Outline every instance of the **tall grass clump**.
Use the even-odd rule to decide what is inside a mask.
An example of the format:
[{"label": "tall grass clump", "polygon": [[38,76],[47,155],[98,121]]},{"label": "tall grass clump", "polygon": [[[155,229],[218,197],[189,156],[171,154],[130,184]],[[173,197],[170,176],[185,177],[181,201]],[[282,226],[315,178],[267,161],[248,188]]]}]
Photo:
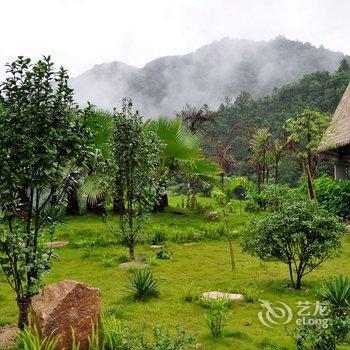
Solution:
[{"label": "tall grass clump", "polygon": [[160,294],[159,290],[158,283],[151,271],[147,270],[137,270],[133,272],[129,280],[130,285],[128,289],[131,291],[133,296],[135,300],[146,301],[151,298],[157,298]]}]

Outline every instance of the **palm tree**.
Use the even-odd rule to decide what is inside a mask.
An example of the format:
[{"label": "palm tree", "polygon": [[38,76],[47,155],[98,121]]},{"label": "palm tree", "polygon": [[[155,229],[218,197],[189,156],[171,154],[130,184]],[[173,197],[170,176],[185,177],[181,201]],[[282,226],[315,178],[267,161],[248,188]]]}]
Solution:
[{"label": "palm tree", "polygon": [[176,174],[181,173],[182,166],[190,164],[203,158],[201,149],[202,141],[200,137],[188,130],[183,128],[183,123],[181,118],[177,118],[173,120],[168,119],[164,117],[160,117],[159,119],[148,122],[146,126],[156,133],[158,137],[164,146],[162,154],[159,160],[159,164],[157,170],[157,176],[161,190],[159,197],[159,202],[155,205],[154,210],[156,212],[163,212],[168,204],[167,187],[169,179]]},{"label": "palm tree", "polygon": [[251,153],[250,161],[254,168],[257,176],[258,190],[261,191],[264,183],[268,181],[269,175],[268,159],[269,153],[271,147],[270,140],[271,134],[269,130],[264,128],[256,129],[249,144],[249,146]]},{"label": "palm tree", "polygon": [[187,179],[187,186],[188,190],[187,197],[187,207],[193,207],[197,203],[196,196],[195,185],[198,184],[206,186],[219,185],[218,175],[222,174],[223,170],[220,166],[212,161],[203,158],[201,159],[189,162],[183,164],[181,171],[182,176]]},{"label": "palm tree", "polygon": [[112,135],[112,128],[113,124],[112,113],[101,110],[92,110],[89,116],[88,125],[92,133],[92,143],[94,151],[91,154],[89,159],[83,164],[72,169],[72,179],[70,189],[67,195],[67,214],[71,215],[80,213],[79,202],[79,197],[83,196],[86,200],[87,210],[93,213],[100,214],[104,212],[104,205],[109,182],[108,177],[111,177],[110,161],[112,157],[112,153],[110,147],[110,142]]}]

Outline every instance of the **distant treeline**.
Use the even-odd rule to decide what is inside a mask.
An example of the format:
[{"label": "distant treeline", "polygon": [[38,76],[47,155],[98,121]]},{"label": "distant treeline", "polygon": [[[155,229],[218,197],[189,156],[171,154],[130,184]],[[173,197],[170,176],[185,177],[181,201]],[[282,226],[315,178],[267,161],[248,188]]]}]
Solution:
[{"label": "distant treeline", "polygon": [[[252,168],[248,161],[249,157],[249,142],[256,128],[268,128],[275,139],[281,139],[285,137],[284,125],[287,119],[296,115],[307,108],[329,114],[333,114],[350,80],[350,68],[347,61],[343,60],[338,69],[333,75],[325,70],[306,75],[296,82],[275,89],[270,96],[254,99],[247,91],[242,91],[235,101],[226,100],[217,111],[208,111],[205,105],[200,111],[203,118],[198,118],[191,124],[191,128],[202,134],[206,142],[205,150],[208,155],[213,158],[223,157],[223,154],[230,158],[233,165],[229,173],[235,175],[242,175],[254,177]],[[280,177],[283,182],[294,184],[300,180],[301,169],[292,152],[281,164],[281,173]]]}]

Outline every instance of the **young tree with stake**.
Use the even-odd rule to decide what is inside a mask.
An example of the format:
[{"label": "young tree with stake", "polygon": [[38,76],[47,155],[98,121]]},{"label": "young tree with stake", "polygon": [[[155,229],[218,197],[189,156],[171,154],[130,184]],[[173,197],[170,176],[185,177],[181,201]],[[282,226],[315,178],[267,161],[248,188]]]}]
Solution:
[{"label": "young tree with stake", "polygon": [[115,171],[118,175],[119,184],[117,190],[123,193],[123,198],[125,210],[120,215],[120,228],[123,238],[129,249],[130,258],[135,260],[135,247],[136,241],[140,233],[146,215],[152,208],[157,199],[158,191],[158,182],[156,176],[156,169],[160,155],[162,151],[162,145],[154,132],[144,126],[141,115],[132,109],[132,103],[130,99],[124,98],[123,103],[122,112],[114,114],[114,133],[113,150],[115,166]]}]

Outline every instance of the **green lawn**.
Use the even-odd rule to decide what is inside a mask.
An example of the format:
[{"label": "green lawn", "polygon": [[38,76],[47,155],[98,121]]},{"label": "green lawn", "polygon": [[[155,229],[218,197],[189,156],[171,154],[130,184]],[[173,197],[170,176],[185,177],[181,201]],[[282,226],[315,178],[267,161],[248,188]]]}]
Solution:
[{"label": "green lawn", "polygon": [[[68,219],[58,230],[58,239],[69,239],[74,243],[57,251],[61,259],[54,262],[52,270],[46,277],[46,282],[50,283],[65,279],[73,279],[101,288],[103,309],[119,308],[120,316],[136,325],[155,325],[161,323],[171,324],[180,323],[190,332],[198,334],[198,341],[201,345],[200,349],[263,349],[268,350],[277,349],[293,349],[293,345],[283,326],[277,326],[270,329],[260,324],[257,314],[262,309],[258,303],[237,302],[232,304],[232,313],[223,339],[216,341],[211,339],[203,317],[205,310],[198,304],[185,302],[183,298],[184,292],[191,283],[206,291],[242,292],[244,288],[252,283],[261,290],[259,297],[266,300],[286,302],[296,310],[296,301],[316,301],[317,283],[337,274],[350,275],[350,237],[344,238],[343,251],[340,257],[326,263],[304,279],[306,289],[300,292],[289,290],[284,287],[287,282],[288,274],[286,266],[278,263],[262,264],[259,260],[242,253],[239,244],[239,235],[244,233],[244,228],[251,215],[244,211],[243,203],[236,202],[234,211],[230,215],[232,228],[236,230],[235,249],[237,265],[237,272],[231,273],[227,241],[215,239],[200,240],[195,245],[173,244],[174,254],[172,260],[157,260],[157,265],[151,268],[159,280],[162,295],[157,299],[144,303],[131,301],[126,287],[130,273],[119,268],[116,261],[109,267],[105,267],[104,261],[126,251],[121,245],[111,244],[105,247],[95,247],[87,258],[82,258],[85,248],[78,242],[90,240],[106,231],[105,225],[99,217],[89,216]],[[189,212],[181,208],[181,197],[172,197],[170,203],[172,207],[164,214],[152,215],[145,231],[145,236],[150,236],[153,230],[163,230],[180,237],[179,241],[185,238],[191,240],[192,235],[196,241],[199,236],[198,231],[220,224],[210,222],[203,214]],[[0,285],[0,320],[2,324],[16,322],[16,307],[13,294],[4,281]],[[136,253],[155,257],[155,252],[150,249],[148,244],[139,244]],[[211,199],[201,198],[202,203],[213,204]],[[103,235],[107,242],[110,237]]]}]

